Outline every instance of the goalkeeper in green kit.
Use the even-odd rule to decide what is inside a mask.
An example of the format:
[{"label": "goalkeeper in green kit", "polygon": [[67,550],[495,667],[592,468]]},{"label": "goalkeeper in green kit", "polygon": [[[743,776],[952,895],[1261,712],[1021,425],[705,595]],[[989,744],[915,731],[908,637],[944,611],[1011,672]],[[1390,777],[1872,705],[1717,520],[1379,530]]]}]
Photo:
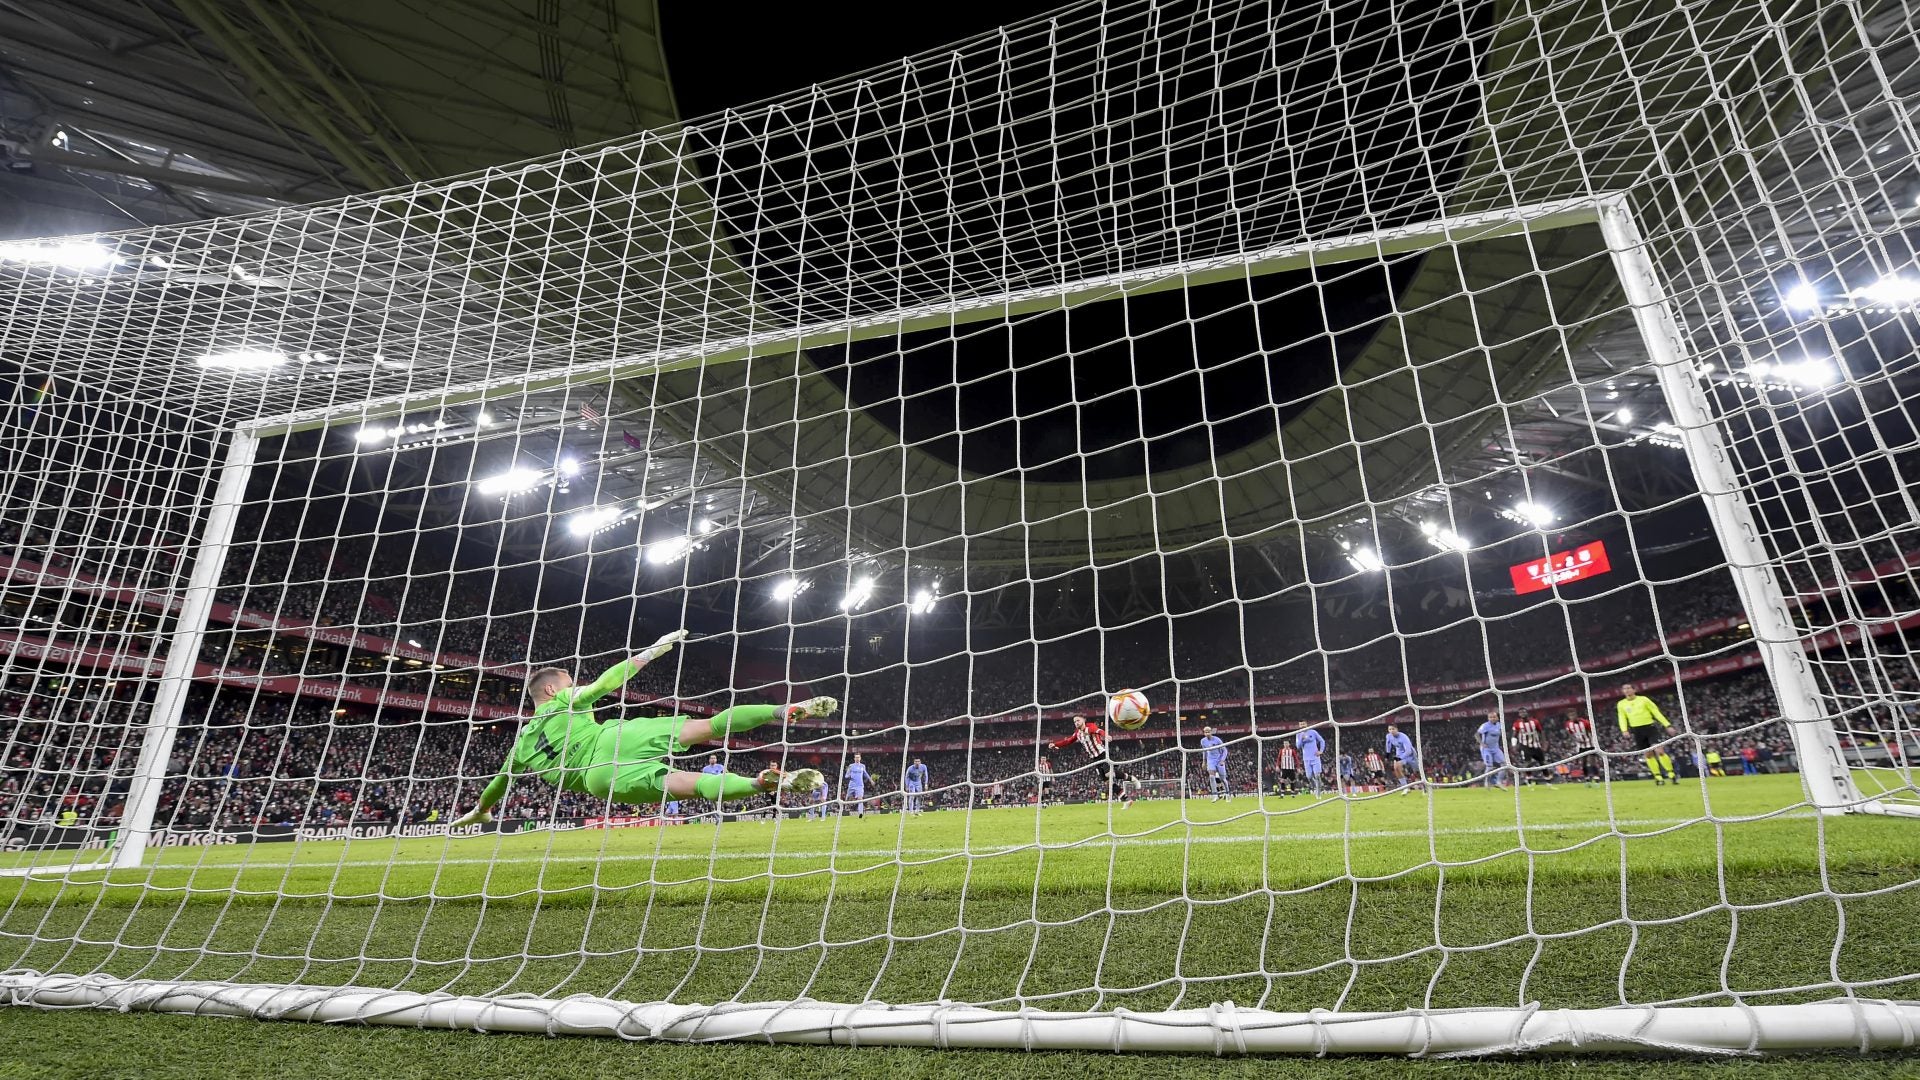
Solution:
[{"label": "goalkeeper in green kit", "polygon": [[589,794],[613,804],[657,804],[668,798],[703,797],[717,802],[776,791],[809,794],[826,782],[818,770],[804,769],[788,772],[769,767],[754,778],[730,773],[688,772],[672,768],[667,757],[696,745],[749,731],[772,721],[831,716],[839,704],[829,696],[783,706],[741,704],[706,719],[682,717],[638,718],[603,724],[594,719],[593,704],[625,683],[687,636],[687,631],[677,629],[630,659],[616,664],[588,686],[576,686],[567,670],[548,668],[535,672],[526,683],[536,711],[521,730],[499,774],[486,786],[473,810],[451,822],[455,826],[488,822],[515,777],[537,776],[564,790]]}]

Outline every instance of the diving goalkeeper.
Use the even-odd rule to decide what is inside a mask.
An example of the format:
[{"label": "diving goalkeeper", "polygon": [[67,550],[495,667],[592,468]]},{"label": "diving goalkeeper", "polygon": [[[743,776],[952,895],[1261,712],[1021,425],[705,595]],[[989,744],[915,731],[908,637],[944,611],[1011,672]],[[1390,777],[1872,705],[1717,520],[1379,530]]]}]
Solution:
[{"label": "diving goalkeeper", "polygon": [[523,726],[503,767],[483,791],[476,806],[451,824],[486,823],[516,777],[537,776],[564,790],[589,794],[610,803],[657,804],[668,798],[738,799],[777,790],[805,794],[825,784],[818,770],[804,769],[786,773],[771,767],[752,777],[729,773],[698,773],[671,768],[668,755],[687,751],[694,745],[749,731],[775,720],[828,716],[837,710],[837,700],[823,696],[787,706],[739,705],[706,719],[682,717],[636,718],[602,725],[593,717],[593,703],[617,689],[688,636],[679,629],[664,636],[631,659],[615,664],[591,684],[577,687],[565,669],[548,668],[535,672],[526,684],[536,708],[531,719]]}]

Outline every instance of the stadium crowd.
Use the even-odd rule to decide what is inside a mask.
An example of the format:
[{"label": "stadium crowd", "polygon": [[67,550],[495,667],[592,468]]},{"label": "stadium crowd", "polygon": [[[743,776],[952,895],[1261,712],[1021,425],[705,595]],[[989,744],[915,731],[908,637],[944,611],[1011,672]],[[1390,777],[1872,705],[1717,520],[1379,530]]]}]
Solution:
[{"label": "stadium crowd", "polygon": [[[172,748],[158,819],[162,827],[419,823],[446,819],[472,802],[508,754],[514,725],[439,718],[397,724],[362,707],[274,695],[224,695],[198,685],[189,693],[189,722]],[[12,685],[0,694],[6,756],[0,768],[0,821],[113,826],[123,814],[133,750],[125,741],[147,705],[96,680],[78,702]],[[911,758],[922,758],[931,770],[929,807],[1024,804],[1036,799],[1041,775],[1050,776],[1050,801],[1077,801],[1099,797],[1104,785],[1084,752],[1043,745],[1066,734],[1067,724],[1049,721],[1024,745],[901,751],[898,730],[788,749],[783,758],[752,750],[727,754],[730,769],[749,774],[768,764],[807,765],[840,777],[847,752],[861,751],[873,769],[876,806],[896,806],[901,774]],[[1715,749],[1730,763],[1755,749],[1765,772],[1791,761],[1791,747],[1762,672],[1689,683],[1682,744]],[[1144,796],[1206,793],[1193,729],[1184,740],[1163,737],[1114,742],[1112,752],[1122,774],[1139,778]],[[1462,785],[1482,778],[1470,718],[1412,725],[1428,780]],[[1275,754],[1293,730],[1282,725],[1227,732],[1229,785],[1235,795],[1276,789]],[[527,780],[514,785],[499,816],[538,819],[652,814],[655,808],[612,807],[590,797]],[[1583,779],[1593,768],[1558,715],[1545,714],[1549,768],[1536,776],[1540,781]],[[1330,770],[1347,754],[1358,764],[1380,748],[1384,728],[1376,723],[1329,726]],[[1613,777],[1640,776],[1640,763],[1627,739],[1604,714],[1598,728]],[[681,765],[698,769],[705,755],[693,754]],[[707,809],[689,801],[683,814]]]},{"label": "stadium crowd", "polygon": [[[851,654],[769,656],[749,673],[727,643],[683,649],[633,682],[644,695],[726,701],[742,684],[771,688],[741,699],[823,692],[843,699],[845,729],[800,731],[782,757],[736,749],[727,762],[735,773],[796,761],[839,777],[847,752],[866,753],[881,792],[895,792],[908,759],[920,755],[932,771],[930,806],[1031,802],[1045,774],[1052,800],[1094,799],[1104,786],[1080,750],[1045,748],[1068,729],[1060,715],[1041,718],[1035,704],[1097,714],[1100,685],[1143,686],[1183,734],[1117,740],[1112,755],[1149,795],[1205,790],[1193,740],[1208,722],[1227,733],[1230,789],[1238,794],[1274,789],[1275,751],[1301,721],[1327,725],[1330,769],[1380,749],[1384,717],[1406,703],[1497,708],[1510,720],[1528,711],[1528,698],[1591,691],[1610,776],[1640,776],[1643,767],[1609,712],[1622,673],[1600,683],[1532,675],[1644,646],[1653,654],[1632,671],[1668,675],[1689,658],[1729,655],[1751,641],[1745,625],[1690,635],[1683,632],[1740,610],[1725,575],[1708,574],[1661,586],[1637,585],[1591,599],[1468,616],[1419,635],[1382,633],[1376,618],[1279,619],[1256,639],[1235,622],[1174,636],[1165,621],[1045,643],[847,673]],[[227,578],[219,596],[228,604],[302,625],[335,625],[431,651],[449,668],[290,635],[219,627],[206,637],[201,660],[228,673],[320,677],[519,710],[524,702],[518,673],[457,668],[463,656],[502,666],[579,656],[582,670],[629,648],[630,619],[600,618],[583,605],[540,612],[524,576],[495,570],[417,577],[369,540],[342,539],[328,547],[268,542],[235,553]],[[514,724],[194,684],[160,798],[160,824],[173,828],[434,821],[468,807],[508,754]],[[151,705],[151,681],[17,667],[0,692],[0,824],[54,821],[110,828],[123,815],[139,730]],[[1791,749],[1764,676],[1751,670],[1692,680],[1657,695],[1681,727],[1674,758],[1685,768],[1703,763],[1709,749],[1744,772],[1791,765]],[[115,605],[39,589],[13,599],[21,631],[103,636],[125,650],[158,654],[160,623]],[[1825,688],[1859,731],[1913,730],[1920,690],[1910,666],[1880,665],[1889,686],[1859,686],[1849,664],[1815,663]],[[1814,623],[1914,610],[1911,576],[1898,572],[1824,600],[1818,584],[1895,554],[1864,544],[1844,566],[1800,574]],[[1437,782],[1469,783],[1481,774],[1471,717],[1412,725],[1427,776]],[[634,812],[537,783],[517,783],[499,814],[534,819]],[[0,544],[39,549],[42,564],[73,572],[105,571],[82,550],[62,555],[50,528],[0,528]],[[1540,713],[1552,779],[1581,779],[1587,768],[1558,707]],[[173,549],[159,543],[146,572],[165,576]],[[1286,694],[1298,700],[1246,704]]]}]

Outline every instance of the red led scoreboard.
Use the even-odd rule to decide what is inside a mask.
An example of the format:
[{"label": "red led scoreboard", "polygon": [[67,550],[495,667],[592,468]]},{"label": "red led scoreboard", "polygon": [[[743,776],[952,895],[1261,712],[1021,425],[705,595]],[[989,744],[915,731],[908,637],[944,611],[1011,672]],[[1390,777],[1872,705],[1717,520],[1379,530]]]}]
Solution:
[{"label": "red led scoreboard", "polygon": [[1517,593],[1523,594],[1547,589],[1553,586],[1591,578],[1610,571],[1610,564],[1602,541],[1593,541],[1568,551],[1554,553],[1540,559],[1512,565],[1510,572]]}]

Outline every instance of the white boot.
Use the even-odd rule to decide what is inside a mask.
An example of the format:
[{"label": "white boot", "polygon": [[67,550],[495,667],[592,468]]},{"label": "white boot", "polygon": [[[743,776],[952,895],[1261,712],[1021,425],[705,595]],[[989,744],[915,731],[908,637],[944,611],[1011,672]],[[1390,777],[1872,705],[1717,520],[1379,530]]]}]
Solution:
[{"label": "white boot", "polygon": [[838,710],[839,704],[836,699],[828,696],[818,696],[802,702],[791,704],[785,707],[783,719],[789,721],[799,718],[824,718],[831,715]]}]

